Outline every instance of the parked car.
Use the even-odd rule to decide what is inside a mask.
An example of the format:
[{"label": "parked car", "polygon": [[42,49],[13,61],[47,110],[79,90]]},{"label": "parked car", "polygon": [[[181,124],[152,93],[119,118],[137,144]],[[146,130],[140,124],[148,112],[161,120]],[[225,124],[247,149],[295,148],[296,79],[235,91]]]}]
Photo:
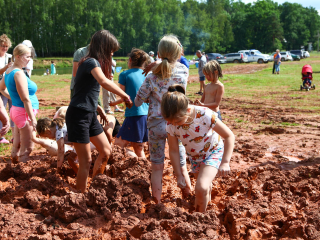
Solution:
[{"label": "parked car", "polygon": [[300,57],[301,56],[297,55],[291,53],[291,55],[293,59],[293,61],[300,61]]},{"label": "parked car", "polygon": [[303,51],[303,57],[306,58],[310,57],[310,55],[308,51]]},{"label": "parked car", "polygon": [[225,54],[226,59],[228,63],[244,63],[248,62],[248,58],[247,58],[246,54],[240,53],[227,53],[229,54]]},{"label": "parked car", "polygon": [[304,58],[303,54],[303,50],[290,50],[290,53],[293,54],[297,55],[301,58],[300,59]]},{"label": "parked car", "polygon": [[220,64],[227,63],[227,61],[226,57],[219,53],[210,53],[206,54],[208,61],[215,60],[219,62]]},{"label": "parked car", "polygon": [[[288,51],[282,51],[284,52],[280,52],[281,56],[281,61],[293,61],[293,59],[290,52]],[[270,57],[270,61],[273,61],[274,60],[274,56],[276,52],[275,52],[271,54]]]},{"label": "parked car", "polygon": [[243,53],[248,56],[247,57],[249,62],[256,62],[261,64],[262,63],[268,63],[269,61],[269,55],[267,54],[263,54],[258,50],[252,49],[250,50],[241,50],[237,52],[242,53]]}]

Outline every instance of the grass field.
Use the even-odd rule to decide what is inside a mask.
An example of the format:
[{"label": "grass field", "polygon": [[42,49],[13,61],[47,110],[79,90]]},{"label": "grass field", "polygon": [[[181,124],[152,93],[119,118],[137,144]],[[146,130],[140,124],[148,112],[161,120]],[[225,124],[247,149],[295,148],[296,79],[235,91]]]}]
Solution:
[{"label": "grass field", "polygon": [[[272,75],[272,63],[268,63],[263,70],[248,74],[225,74],[222,80],[225,87],[225,93],[221,104],[226,108],[258,108],[262,107],[267,108],[274,108],[279,107],[296,109],[297,113],[304,111],[309,111],[308,114],[318,114],[320,109],[320,95],[318,89],[307,92],[305,91],[300,91],[302,65],[311,64],[314,72],[320,72],[320,53],[311,53],[311,57],[297,62],[283,62],[281,65],[281,75]],[[32,76],[32,80],[36,82],[38,86],[38,90],[37,95],[40,101],[40,112],[39,116],[43,117],[47,110],[52,110],[53,112],[57,105],[66,105],[69,100],[69,90],[71,75],[57,75],[55,76]],[[200,96],[193,94],[199,90],[199,85],[198,81],[188,84],[187,91],[187,95],[192,101]],[[10,153],[11,145],[6,145],[0,144],[1,156],[8,156]],[[221,69],[224,71],[236,68],[240,65],[234,64],[224,64]],[[314,79],[313,83],[320,86],[320,73],[314,73]],[[197,76],[198,72],[193,64],[190,69],[190,76]],[[123,114],[117,113],[117,118],[123,121]],[[11,140],[11,131],[5,137]],[[241,122],[243,119],[234,119],[235,122]],[[119,75],[117,72],[114,79],[117,80]],[[253,63],[244,66],[254,66]]]}]

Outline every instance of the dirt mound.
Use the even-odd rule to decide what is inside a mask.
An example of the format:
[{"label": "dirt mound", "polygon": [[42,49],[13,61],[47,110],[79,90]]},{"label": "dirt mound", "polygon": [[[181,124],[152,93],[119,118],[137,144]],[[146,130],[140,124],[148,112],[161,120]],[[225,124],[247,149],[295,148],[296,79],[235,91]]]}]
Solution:
[{"label": "dirt mound", "polygon": [[[306,160],[285,171],[281,163],[256,167],[248,170],[234,171],[229,178],[217,178],[213,183],[212,200],[206,213],[193,212],[194,195],[184,200],[175,185],[172,169],[166,160],[167,167],[164,173],[164,188],[167,192],[165,198],[170,200],[159,204],[153,204],[150,192],[150,163],[148,159],[127,157],[121,149],[116,147],[107,167],[106,174],[100,175],[89,181],[90,185],[87,192],[83,194],[74,189],[75,175],[69,175],[70,168],[65,162],[59,175],[55,170],[56,160],[50,157],[25,163],[0,165],[0,213],[1,239],[78,239],[82,238],[91,239],[237,239],[320,239],[320,233],[320,163],[320,159]],[[236,145],[235,151],[251,161],[257,161],[268,151],[268,145],[240,138]],[[93,158],[97,158],[97,152],[93,152]]]}]

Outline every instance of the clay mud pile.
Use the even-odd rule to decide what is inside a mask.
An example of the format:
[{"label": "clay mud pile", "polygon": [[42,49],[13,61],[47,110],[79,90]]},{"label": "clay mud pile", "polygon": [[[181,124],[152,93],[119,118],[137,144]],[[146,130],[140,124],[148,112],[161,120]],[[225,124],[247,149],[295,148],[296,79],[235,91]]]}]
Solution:
[{"label": "clay mud pile", "polygon": [[[35,156],[33,160],[26,163],[12,164],[0,164],[0,239],[157,239],[320,239],[320,158],[312,158],[305,160],[310,165],[283,170],[283,164],[289,163],[270,164],[240,171],[233,171],[229,178],[217,178],[213,183],[212,200],[206,213],[193,212],[194,194],[183,200],[174,178],[171,166],[167,160],[164,175],[164,201],[160,204],[155,204],[152,200],[150,192],[150,163],[147,159],[127,158],[119,148],[115,148],[104,175],[99,175],[89,181],[88,191],[84,194],[75,190],[75,175],[66,161],[60,173],[56,173],[56,159],[45,156]],[[238,148],[247,145],[238,143]],[[92,159],[96,158],[96,151]]]}]

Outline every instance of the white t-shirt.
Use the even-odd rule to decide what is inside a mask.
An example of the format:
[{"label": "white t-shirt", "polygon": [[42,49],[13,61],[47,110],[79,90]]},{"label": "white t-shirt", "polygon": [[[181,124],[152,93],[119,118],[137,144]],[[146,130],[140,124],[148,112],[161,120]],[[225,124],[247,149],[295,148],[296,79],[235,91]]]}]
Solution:
[{"label": "white t-shirt", "polygon": [[65,122],[63,126],[60,130],[58,126],[56,126],[56,131],[55,138],[56,136],[56,141],[61,140],[59,139],[64,138],[64,143],[66,144],[71,143],[68,140],[68,135],[66,123]]},{"label": "white t-shirt", "polygon": [[220,121],[218,118],[218,114],[208,108],[199,106],[193,106],[195,109],[196,115],[193,121],[188,124],[184,124],[180,126],[174,126],[168,122],[166,128],[167,133],[180,139],[183,145],[185,146],[187,155],[194,161],[200,162],[206,159],[210,158],[213,150],[220,146],[223,146],[223,142],[220,136],[212,129],[215,125],[216,121]]},{"label": "white t-shirt", "polygon": [[8,59],[13,57],[12,56],[12,55],[7,53],[2,57],[0,57],[0,68],[6,67],[4,66],[8,64]]},{"label": "white t-shirt", "polygon": [[30,60],[26,67],[26,70],[29,70],[29,76],[31,77],[32,72],[33,68],[33,60],[31,57]]}]

